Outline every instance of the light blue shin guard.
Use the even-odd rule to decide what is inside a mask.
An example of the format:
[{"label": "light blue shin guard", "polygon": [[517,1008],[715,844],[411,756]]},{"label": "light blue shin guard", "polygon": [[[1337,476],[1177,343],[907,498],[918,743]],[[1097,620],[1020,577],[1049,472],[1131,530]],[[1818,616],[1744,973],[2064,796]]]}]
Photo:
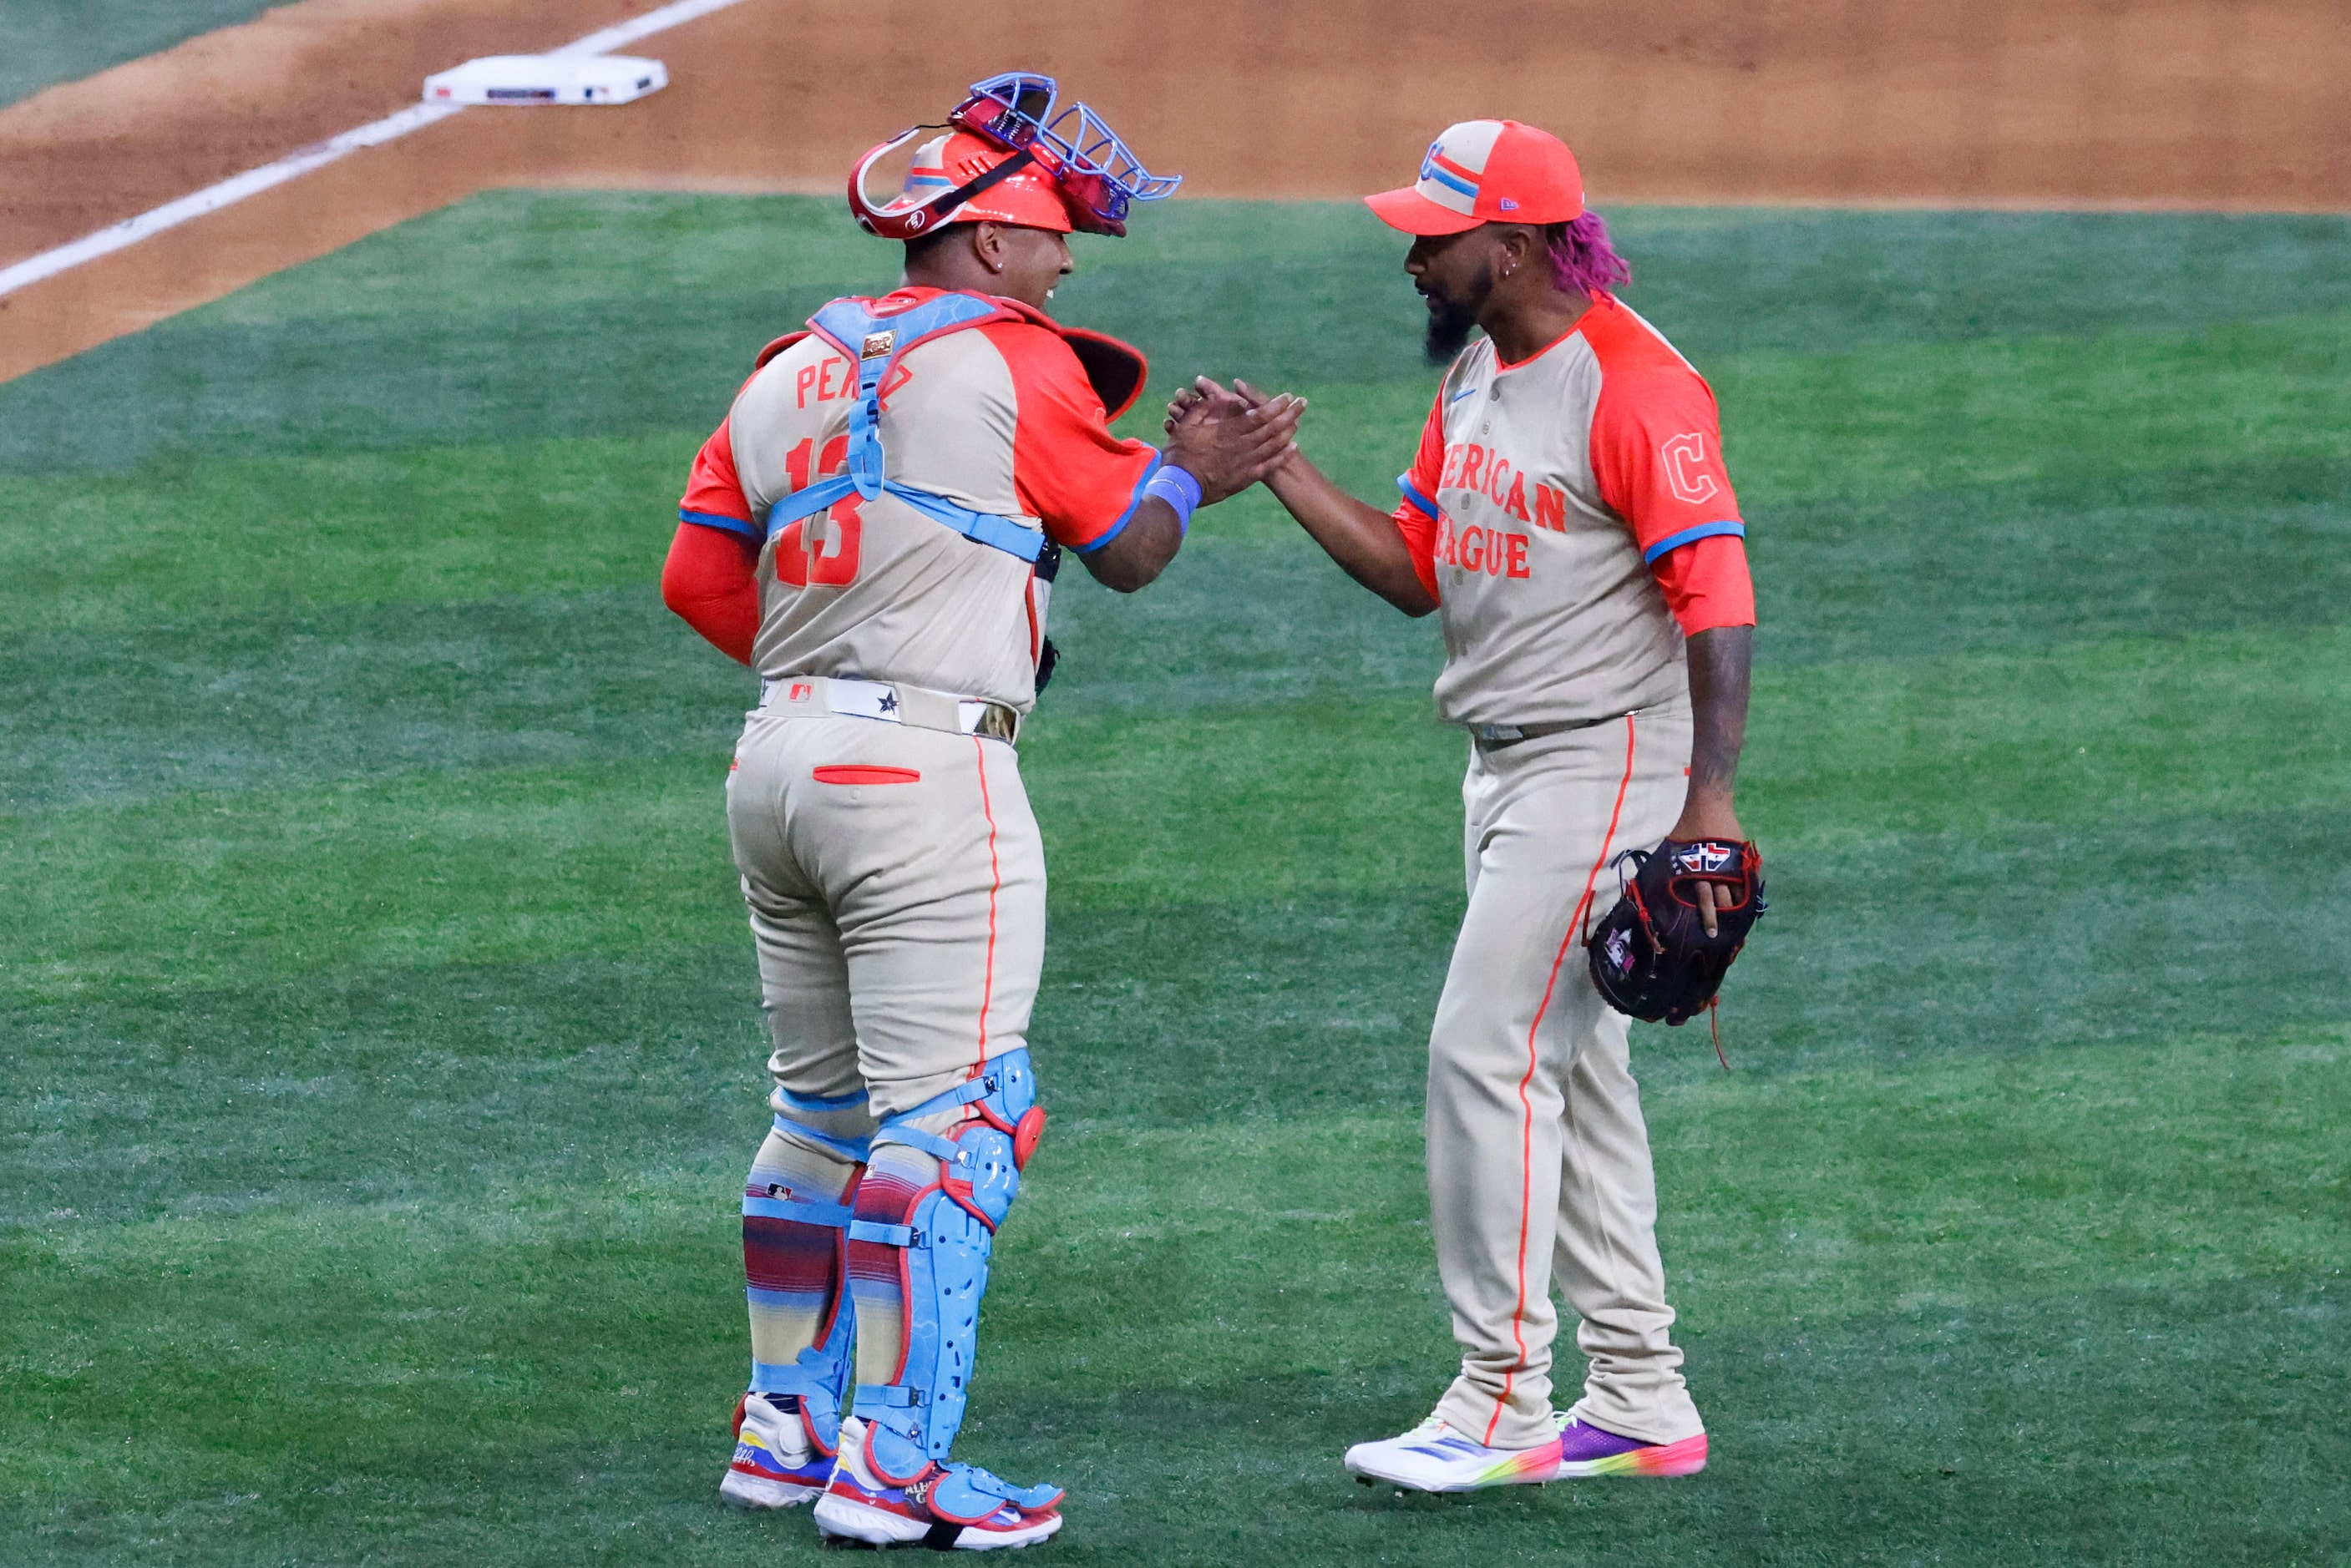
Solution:
[{"label": "light blue shin guard", "polygon": [[[849,1240],[904,1250],[905,1359],[897,1382],[856,1386],[853,1411],[868,1423],[868,1461],[884,1480],[908,1485],[934,1463],[946,1464],[963,1417],[975,1353],[979,1304],[986,1289],[993,1234],[1018,1194],[1021,1170],[1043,1129],[1044,1112],[1035,1106],[1035,1081],[1025,1048],[989,1060],[979,1077],[884,1123],[872,1141],[904,1145],[932,1155],[942,1163],[939,1185],[916,1195],[911,1212],[895,1224],[860,1218],[849,1225]],[[913,1127],[914,1121],[967,1105],[979,1113],[942,1137]]]},{"label": "light blue shin guard", "polygon": [[828,1455],[837,1450],[840,1420],[853,1371],[853,1314],[844,1306],[835,1314],[831,1330],[825,1341],[801,1352],[793,1363],[778,1366],[754,1362],[752,1391],[763,1394],[797,1395],[810,1438],[817,1448]]}]

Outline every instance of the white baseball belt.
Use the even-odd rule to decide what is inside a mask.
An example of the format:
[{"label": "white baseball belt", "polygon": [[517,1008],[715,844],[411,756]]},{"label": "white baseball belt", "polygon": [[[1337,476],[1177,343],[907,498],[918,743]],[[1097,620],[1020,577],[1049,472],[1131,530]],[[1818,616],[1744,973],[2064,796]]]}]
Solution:
[{"label": "white baseball belt", "polygon": [[790,676],[762,680],[760,710],[778,714],[820,711],[953,733],[1014,742],[1019,726],[1019,714],[1003,703],[899,683],[843,677]]}]

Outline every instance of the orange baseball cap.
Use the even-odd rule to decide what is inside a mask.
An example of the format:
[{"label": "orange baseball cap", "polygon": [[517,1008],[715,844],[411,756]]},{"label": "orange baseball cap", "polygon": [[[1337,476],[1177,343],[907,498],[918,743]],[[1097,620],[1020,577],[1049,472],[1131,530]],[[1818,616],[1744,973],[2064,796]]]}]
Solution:
[{"label": "orange baseball cap", "polygon": [[1545,224],[1572,222],[1583,215],[1583,190],[1579,168],[1570,148],[1551,133],[1512,119],[1479,119],[1451,125],[1428,147],[1415,184],[1365,197],[1366,205],[1393,228],[1416,235],[1451,234],[1493,222]]},{"label": "orange baseball cap", "polygon": [[[985,221],[1070,234],[1074,225],[1058,181],[1035,163],[1029,163],[935,220],[936,224]],[[932,140],[918,149],[904,184],[903,201],[925,201],[961,186],[1015,155],[967,132],[956,131]]]}]

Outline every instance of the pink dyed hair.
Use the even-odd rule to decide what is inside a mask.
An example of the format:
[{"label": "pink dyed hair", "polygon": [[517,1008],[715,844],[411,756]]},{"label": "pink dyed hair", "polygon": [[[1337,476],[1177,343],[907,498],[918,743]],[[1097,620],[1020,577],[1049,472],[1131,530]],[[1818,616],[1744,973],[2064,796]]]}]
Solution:
[{"label": "pink dyed hair", "polygon": [[1608,296],[1615,287],[1630,283],[1631,266],[1613,249],[1604,219],[1596,213],[1588,211],[1571,223],[1546,226],[1545,234],[1554,280],[1559,287],[1593,297]]}]

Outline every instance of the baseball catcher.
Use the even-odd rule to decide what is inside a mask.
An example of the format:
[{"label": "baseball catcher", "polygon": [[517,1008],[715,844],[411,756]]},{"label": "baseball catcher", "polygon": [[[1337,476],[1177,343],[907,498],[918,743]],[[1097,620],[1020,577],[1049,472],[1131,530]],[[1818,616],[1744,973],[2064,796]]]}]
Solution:
[{"label": "baseball catcher", "polygon": [[[665,601],[713,643],[763,678],[728,779],[727,815],[772,1033],[772,1125],[752,1164],[741,1207],[752,1357],[722,1496],[747,1509],[809,1501],[825,1536],[976,1550],[1028,1545],[1061,1529],[1059,1488],[1010,1482],[952,1457],[973,1369],[994,1235],[1014,1204],[1046,1118],[1026,1038],[1042,958],[1046,888],[1042,849],[1014,746],[1040,680],[1050,587],[1065,549],[1115,590],[1142,588],[1175,556],[1194,510],[1251,484],[1290,450],[1294,405],[1176,421],[1163,451],[1108,429],[1144,384],[1144,356],[1122,342],[1058,325],[1043,307],[1071,263],[1069,232],[1123,234],[1131,202],[1165,196],[1177,181],[1151,175],[1086,105],[1061,103],[1051,78],[1015,73],[979,82],[943,127],[917,127],[867,152],[850,179],[849,202],[862,226],[906,248],[904,282],[884,296],[836,299],[766,350],[694,465],[664,579]],[[879,202],[867,190],[875,162],[925,133],[900,193]]]}]

